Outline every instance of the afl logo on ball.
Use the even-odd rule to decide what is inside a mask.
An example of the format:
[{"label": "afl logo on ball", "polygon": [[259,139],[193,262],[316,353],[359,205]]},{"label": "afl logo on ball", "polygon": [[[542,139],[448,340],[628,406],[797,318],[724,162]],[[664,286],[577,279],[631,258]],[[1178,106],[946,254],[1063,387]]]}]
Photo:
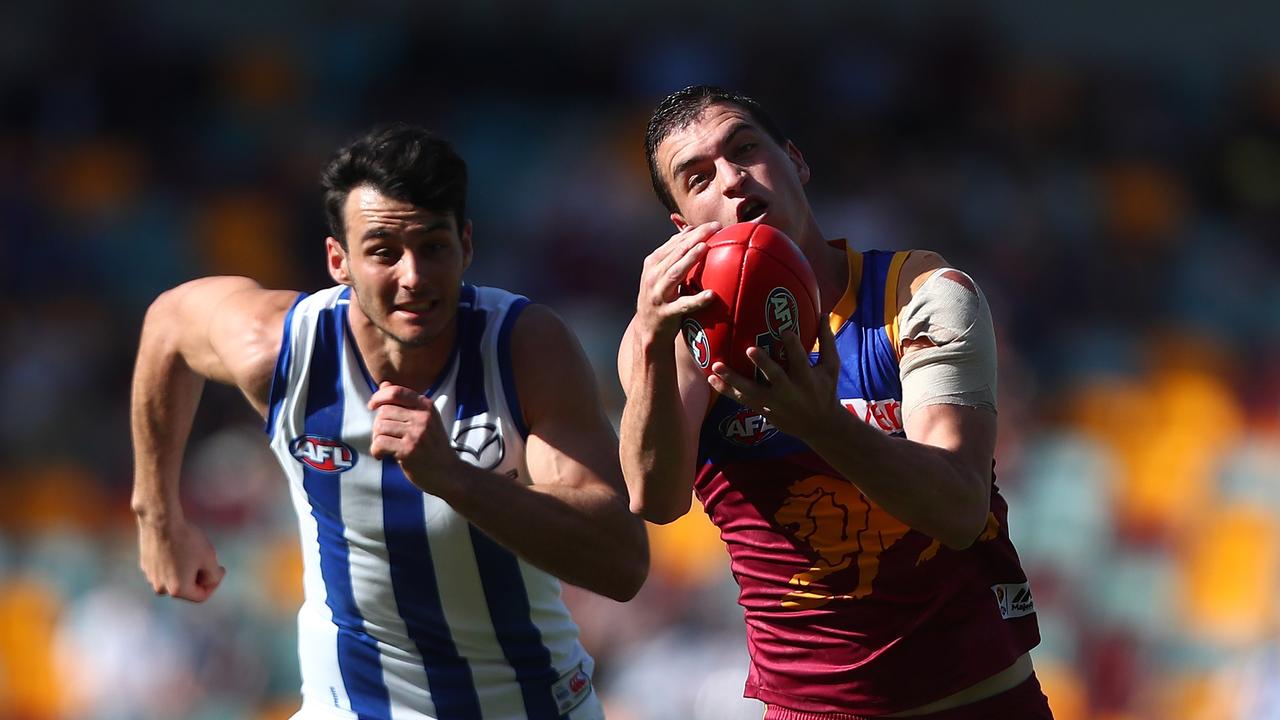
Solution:
[{"label": "afl logo on ball", "polygon": [[503,438],[496,425],[489,423],[476,423],[457,429],[452,440],[452,447],[461,459],[484,470],[492,470],[502,462],[505,452]]},{"label": "afl logo on ball", "polygon": [[292,440],[289,447],[291,455],[304,464],[317,471],[328,474],[339,474],[352,468],[359,457],[351,447],[339,440],[315,435],[304,435]]},{"label": "afl logo on ball", "polygon": [[783,287],[777,287],[771,291],[766,301],[765,316],[766,324],[769,331],[775,338],[781,338],[783,333],[787,331],[799,332],[798,324],[799,310],[797,301],[790,291]]},{"label": "afl logo on ball", "polygon": [[710,362],[710,347],[705,331],[697,321],[691,318],[686,318],[682,326],[682,331],[686,342],[689,347],[694,359],[698,364],[700,368],[706,369]]}]

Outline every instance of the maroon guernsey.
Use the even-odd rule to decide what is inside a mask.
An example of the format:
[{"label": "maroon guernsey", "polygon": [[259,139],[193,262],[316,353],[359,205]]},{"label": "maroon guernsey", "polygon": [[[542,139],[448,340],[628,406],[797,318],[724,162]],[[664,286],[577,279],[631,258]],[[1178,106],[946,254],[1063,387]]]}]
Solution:
[{"label": "maroon guernsey", "polygon": [[[978,541],[965,550],[952,550],[888,515],[799,441],[770,427],[761,416],[721,396],[710,410],[701,431],[696,493],[727,545],[745,616],[751,665],[745,693],[772,706],[808,714],[883,715],[923,705],[960,690],[1003,670],[1040,641],[1030,591],[1007,532],[1007,505],[992,481],[989,521]],[[837,391],[849,411],[888,433],[902,435],[901,392],[896,344],[894,291],[905,253],[849,252],[850,284],[831,316],[843,365]]]}]

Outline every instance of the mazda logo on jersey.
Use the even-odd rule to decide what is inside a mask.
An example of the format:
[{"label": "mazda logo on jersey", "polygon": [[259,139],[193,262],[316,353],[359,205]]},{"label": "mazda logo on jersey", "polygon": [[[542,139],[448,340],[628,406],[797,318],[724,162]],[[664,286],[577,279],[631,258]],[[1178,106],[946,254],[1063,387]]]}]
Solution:
[{"label": "mazda logo on jersey", "polygon": [[358,454],[348,445],[337,439],[308,434],[292,440],[289,447],[291,455],[304,464],[317,471],[330,474],[339,474],[352,468],[358,460]]},{"label": "mazda logo on jersey", "polygon": [[452,440],[452,446],[456,453],[465,461],[484,470],[492,470],[502,462],[505,452],[503,438],[496,425],[491,423],[477,423],[462,427],[456,431]]}]

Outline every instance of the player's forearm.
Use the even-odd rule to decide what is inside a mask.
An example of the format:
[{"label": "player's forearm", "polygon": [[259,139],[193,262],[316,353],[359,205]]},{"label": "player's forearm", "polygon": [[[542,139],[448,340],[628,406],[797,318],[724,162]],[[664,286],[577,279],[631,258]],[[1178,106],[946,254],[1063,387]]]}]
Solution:
[{"label": "player's forearm", "polygon": [[675,364],[669,344],[649,351],[649,356],[639,358],[634,362],[619,432],[620,456],[624,476],[630,494],[631,510],[653,523],[668,523],[684,515],[690,507],[694,458],[688,457],[686,432]]},{"label": "player's forearm", "polygon": [[499,543],[533,565],[572,584],[622,602],[634,596],[646,578],[649,564],[647,540],[642,522],[627,510],[624,497],[604,488],[585,488],[563,483],[526,484],[520,480],[462,464],[463,469],[445,499],[457,511]]},{"label": "player's forearm", "polygon": [[131,425],[135,467],[131,505],[141,520],[158,523],[181,517],[178,483],[184,452],[205,380],[188,366],[180,351],[177,324],[182,322],[172,293],[159,297],[148,312],[141,335],[133,380],[131,399]]},{"label": "player's forearm", "polygon": [[973,543],[985,525],[990,499],[990,473],[980,476],[960,462],[955,454],[947,449],[884,434],[844,411],[836,411],[822,429],[804,438],[809,446],[856,486],[872,501],[905,524],[953,548],[963,548]]}]

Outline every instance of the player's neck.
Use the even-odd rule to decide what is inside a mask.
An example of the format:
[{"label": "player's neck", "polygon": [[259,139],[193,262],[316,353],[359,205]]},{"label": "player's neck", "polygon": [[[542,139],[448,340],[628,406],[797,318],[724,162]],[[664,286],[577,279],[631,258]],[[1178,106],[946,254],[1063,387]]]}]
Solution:
[{"label": "player's neck", "polygon": [[801,232],[797,244],[808,259],[814,271],[819,291],[821,310],[823,314],[829,313],[843,295],[848,284],[847,256],[845,252],[829,245],[827,239],[817,224],[816,219],[810,214],[807,222]]},{"label": "player's neck", "polygon": [[452,318],[446,328],[438,335],[426,343],[412,345],[402,342],[374,324],[356,308],[353,302],[350,317],[352,333],[361,357],[375,385],[386,381],[424,393],[435,384],[446,367],[453,353],[457,329],[457,317]]}]

